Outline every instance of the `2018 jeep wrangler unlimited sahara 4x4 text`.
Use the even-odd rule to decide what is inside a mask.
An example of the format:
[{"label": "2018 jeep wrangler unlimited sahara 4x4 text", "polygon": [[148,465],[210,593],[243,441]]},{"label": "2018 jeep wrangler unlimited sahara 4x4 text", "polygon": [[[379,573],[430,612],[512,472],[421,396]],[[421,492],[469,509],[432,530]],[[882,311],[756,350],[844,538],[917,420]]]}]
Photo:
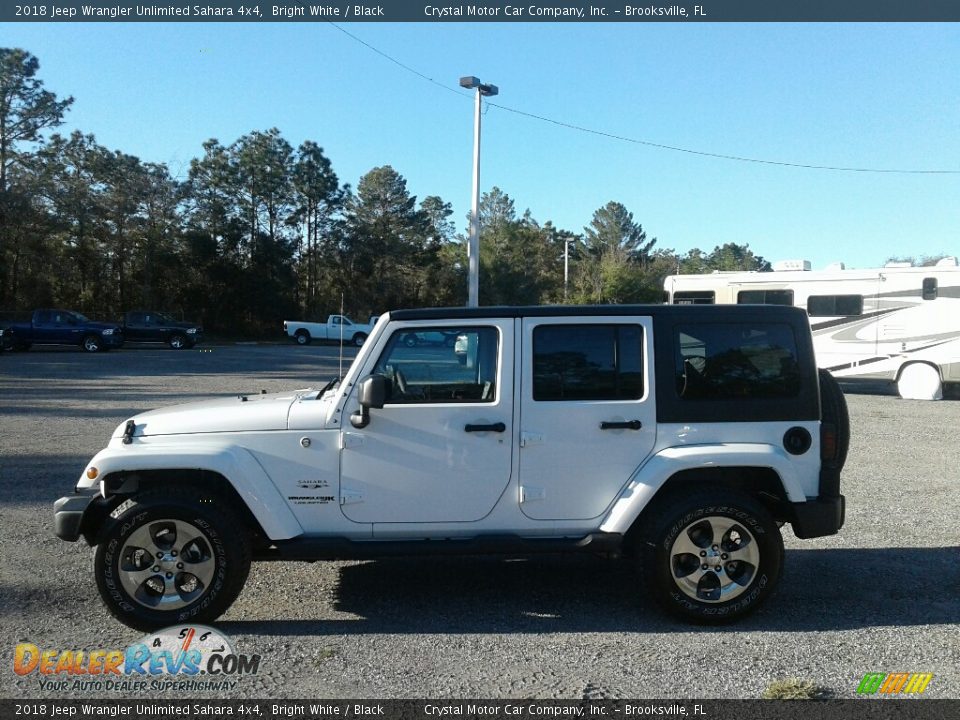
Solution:
[{"label": "2018 jeep wrangler unlimited sahara 4x4 text", "polygon": [[[252,560],[318,560],[426,553],[620,552],[637,560],[644,584],[664,608],[690,621],[721,622],[744,616],[759,605],[777,585],[785,555],[779,526],[787,522],[800,539],[834,534],[843,523],[845,504],[838,485],[849,437],[846,404],[833,378],[817,371],[807,319],[798,309],[768,306],[610,306],[602,307],[490,307],[395,311],[382,318],[343,379],[322,389],[213,400],[147,412],[127,420],[84,470],[74,493],[55,503],[56,533],[65,540],[83,538],[95,548],[95,580],[106,607],[123,623],[139,629],[213,620],[229,607],[244,585]],[[425,345],[408,339],[428,332],[453,336],[456,342]]]}]

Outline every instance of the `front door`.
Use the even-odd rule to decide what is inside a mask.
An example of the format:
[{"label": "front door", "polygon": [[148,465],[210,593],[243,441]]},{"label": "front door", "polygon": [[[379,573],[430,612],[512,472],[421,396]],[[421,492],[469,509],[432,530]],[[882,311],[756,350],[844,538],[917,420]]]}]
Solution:
[{"label": "front door", "polygon": [[652,325],[651,318],[598,317],[578,317],[575,324],[568,318],[525,318],[522,327],[523,356],[519,472],[521,509],[526,516],[539,520],[575,520],[595,518],[603,514],[653,448],[656,431],[652,360]]},{"label": "front door", "polygon": [[78,344],[82,330],[78,325],[79,321],[73,314],[65,311],[52,310],[48,312],[39,313],[34,326],[34,340],[39,343],[49,343]]},{"label": "front door", "polygon": [[[371,409],[369,425],[359,430],[344,422],[341,457],[341,508],[346,517],[356,522],[379,523],[470,522],[485,517],[501,497],[510,480],[512,467],[514,320],[504,319],[457,325],[440,323],[397,328],[385,341],[368,374],[382,374],[389,380],[390,395],[383,409]],[[356,389],[346,405],[348,412],[357,407]]]}]

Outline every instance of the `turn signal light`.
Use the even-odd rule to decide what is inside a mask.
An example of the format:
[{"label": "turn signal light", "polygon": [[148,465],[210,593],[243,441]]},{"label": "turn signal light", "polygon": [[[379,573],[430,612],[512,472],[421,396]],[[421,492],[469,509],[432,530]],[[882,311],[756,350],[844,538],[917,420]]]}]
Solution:
[{"label": "turn signal light", "polygon": [[821,428],[820,449],[821,459],[827,461],[836,460],[838,451],[838,439],[836,430],[834,426],[830,424],[822,424]]},{"label": "turn signal light", "polygon": [[97,478],[99,474],[99,470],[95,467],[92,466],[87,468],[86,475],[89,479],[93,480]]}]

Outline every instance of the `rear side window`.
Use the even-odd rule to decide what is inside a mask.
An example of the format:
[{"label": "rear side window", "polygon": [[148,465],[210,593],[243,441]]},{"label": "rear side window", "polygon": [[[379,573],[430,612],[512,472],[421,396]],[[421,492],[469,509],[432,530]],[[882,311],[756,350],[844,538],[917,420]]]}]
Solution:
[{"label": "rear side window", "polygon": [[799,395],[801,382],[796,339],[790,325],[777,323],[708,323],[676,327],[675,344],[676,388],[680,397],[686,400],[710,400],[791,398]]},{"label": "rear side window", "polygon": [[809,296],[807,303],[808,316],[813,317],[858,316],[863,314],[863,295],[828,295],[826,296]]},{"label": "rear side window", "polygon": [[540,401],[636,400],[643,396],[643,331],[640,325],[592,325],[542,325],[533,330],[533,400]]},{"label": "rear side window", "polygon": [[677,291],[673,293],[673,304],[681,305],[698,304],[715,304],[715,295],[714,291]]},{"label": "rear side window", "polygon": [[738,292],[737,299],[737,304],[757,304],[794,306],[794,294],[793,290],[744,290]]}]

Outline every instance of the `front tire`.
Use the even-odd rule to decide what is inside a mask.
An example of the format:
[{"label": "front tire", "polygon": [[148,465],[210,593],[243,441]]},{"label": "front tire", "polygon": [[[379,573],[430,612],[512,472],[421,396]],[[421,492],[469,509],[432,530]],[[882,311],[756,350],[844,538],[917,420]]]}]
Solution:
[{"label": "front tire", "polygon": [[184,622],[209,623],[226,611],[240,593],[249,572],[251,555],[249,539],[243,525],[222,499],[178,487],[149,491],[121,505],[111,514],[111,523],[101,535],[94,555],[94,569],[98,590],[109,612],[127,626],[146,631]]},{"label": "front tire", "polygon": [[184,349],[190,346],[187,339],[184,335],[180,334],[175,334],[170,337],[168,344],[171,348],[177,350]]},{"label": "front tire", "polygon": [[672,498],[651,509],[652,519],[646,531],[641,534],[639,559],[649,592],[659,605],[672,614],[687,621],[704,624],[718,624],[735,621],[753,612],[772,592],[780,579],[784,554],[783,540],[777,524],[763,506],[750,497],[732,490],[703,488]]},{"label": "front tire", "polygon": [[103,340],[97,335],[90,334],[84,338],[82,344],[82,348],[87,352],[93,353],[100,352],[103,348]]}]

